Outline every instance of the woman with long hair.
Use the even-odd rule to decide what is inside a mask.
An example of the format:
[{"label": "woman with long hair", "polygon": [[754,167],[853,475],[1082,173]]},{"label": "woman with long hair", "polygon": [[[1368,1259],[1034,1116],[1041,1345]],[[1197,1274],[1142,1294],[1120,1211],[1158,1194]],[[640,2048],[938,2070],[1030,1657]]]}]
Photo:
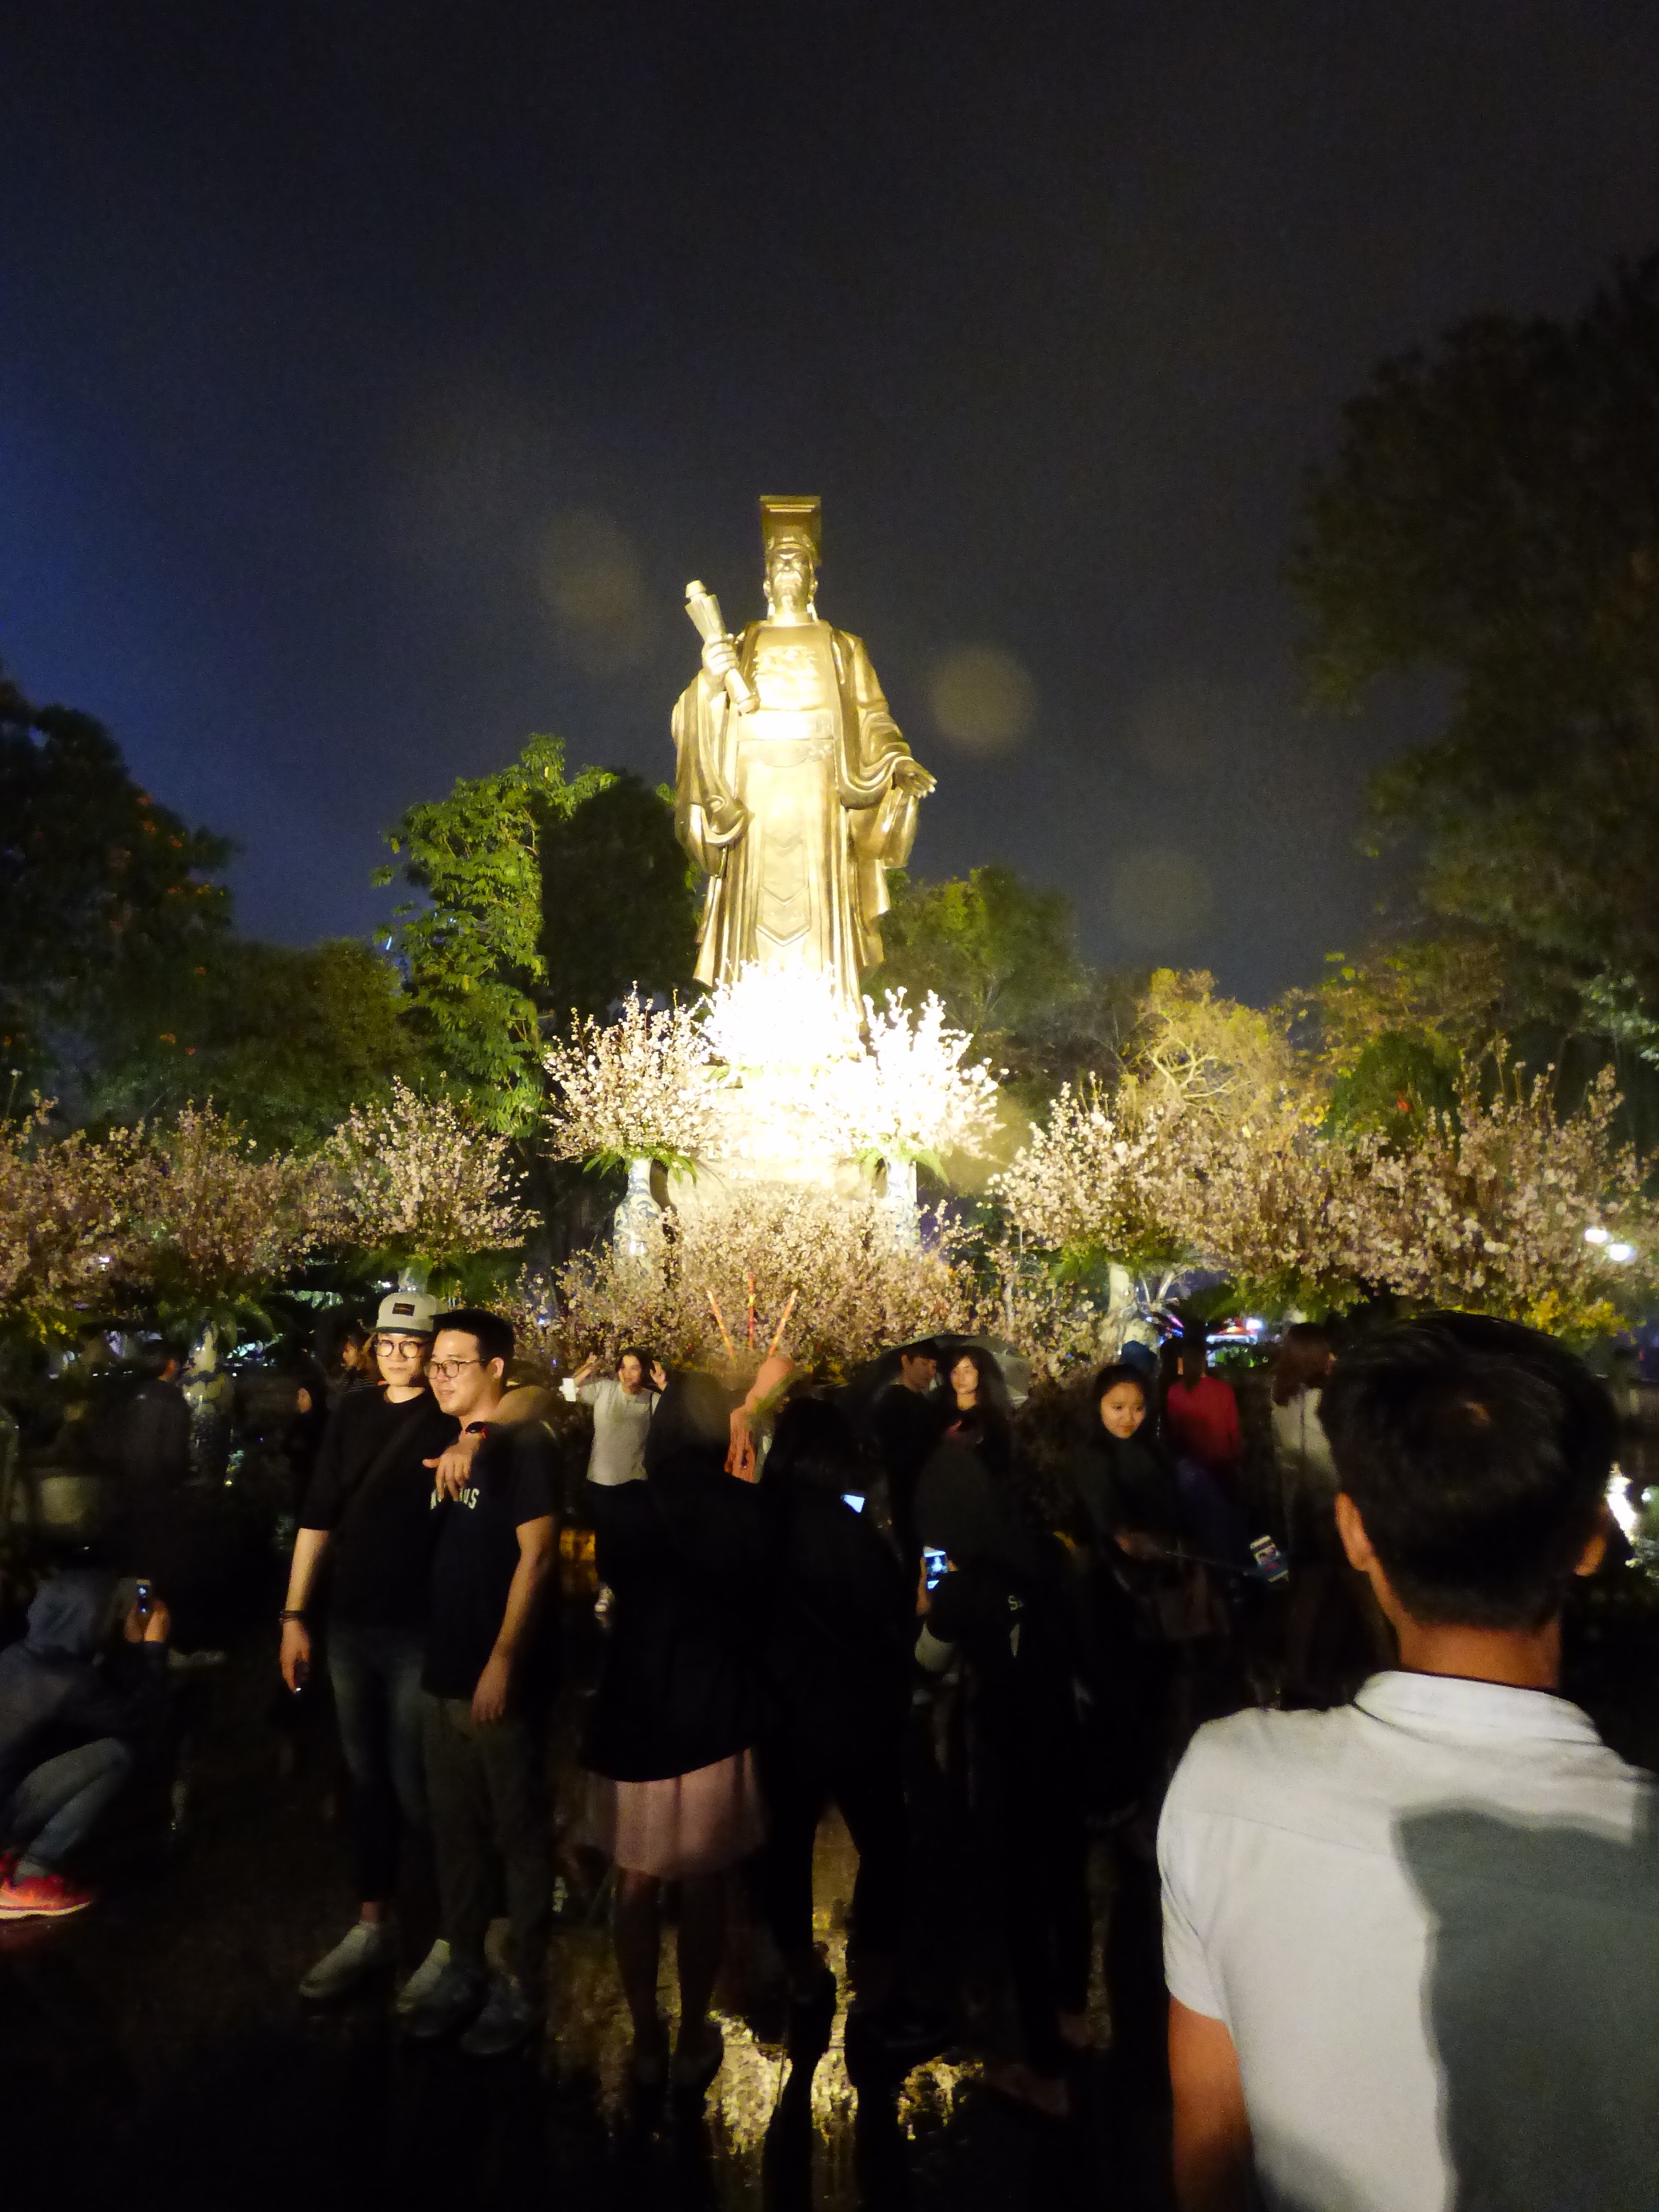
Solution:
[{"label": "woman with long hair", "polygon": [[1006,1477],[1012,1467],[1012,1410],[1006,1384],[994,1355],[976,1345],[963,1346],[949,1367],[943,1434],[946,1439],[976,1452],[992,1474]]},{"label": "woman with long hair", "polygon": [[1320,1414],[1322,1389],[1334,1365],[1334,1348],[1328,1331],[1310,1323],[1296,1323],[1286,1328],[1275,1358],[1271,1381],[1272,1429],[1279,1475],[1286,1534],[1292,1559],[1328,1559],[1337,1553],[1333,1504],[1339,1481]]},{"label": "woman with long hair", "polygon": [[[640,2091],[702,2095],[720,2069],[724,2041],[708,2014],[724,1945],[726,1873],[758,1847],[763,1833],[755,1756],[763,1712],[763,1657],[769,1559],[760,1493],[724,1472],[730,1443],[730,1395],[709,1375],[683,1371],[671,1376],[646,1440],[644,1480],[586,1490],[597,1534],[596,1571],[615,1595],[609,1636],[585,1749],[585,1764],[596,1778],[600,1834],[617,1867],[613,1932],[619,1971],[634,2027],[633,2081]],[[681,2015],[672,2057],[657,2004],[663,1888],[679,1884],[678,1961]]]}]

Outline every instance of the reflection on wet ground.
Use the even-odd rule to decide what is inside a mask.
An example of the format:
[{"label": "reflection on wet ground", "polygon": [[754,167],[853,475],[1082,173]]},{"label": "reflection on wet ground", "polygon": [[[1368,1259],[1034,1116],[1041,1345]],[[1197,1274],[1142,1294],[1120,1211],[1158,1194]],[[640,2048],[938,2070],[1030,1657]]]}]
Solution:
[{"label": "reflection on wet ground", "polygon": [[[699,2119],[632,2109],[624,2081],[629,2037],[602,1913],[570,1912],[555,1933],[548,2034],[538,2051],[493,2064],[408,2045],[392,2028],[388,1990],[332,2012],[309,2012],[294,1995],[300,1976],[349,1917],[344,1838],[325,1816],[337,1789],[322,1727],[307,1731],[297,1772],[287,1774],[262,1650],[249,1649],[220,1680],[193,1777],[188,1833],[171,1847],[160,1821],[129,1830],[97,1908],[76,1921],[0,1926],[0,2202],[30,2206],[216,2207],[495,2206],[559,2197],[585,2205],[719,2207],[1036,2208],[1087,2197],[1107,2208],[1163,2207],[1163,2120],[1156,2096],[1103,2056],[1079,2067],[1077,2118],[1065,2129],[1026,2118],[986,2090],[968,2053],[955,2051],[897,2081],[850,2079],[841,2014],[816,2067],[790,2067],[759,1939],[739,1933],[719,1996],[726,2060]],[[855,1862],[843,1830],[831,1822],[822,1833],[817,1868],[817,1933],[845,1989],[845,1911]],[[921,1913],[951,1979],[962,1935],[922,1867]],[[410,1964],[428,1937],[416,1902],[405,1920]],[[663,2002],[672,2012],[672,1946]]]}]

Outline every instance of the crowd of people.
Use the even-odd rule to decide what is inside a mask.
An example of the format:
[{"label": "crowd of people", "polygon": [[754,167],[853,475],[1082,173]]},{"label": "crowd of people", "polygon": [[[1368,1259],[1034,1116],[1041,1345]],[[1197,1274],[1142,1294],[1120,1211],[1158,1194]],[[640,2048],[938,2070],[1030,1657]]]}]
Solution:
[{"label": "crowd of people", "polygon": [[[546,1391],[513,1385],[514,1333],[499,1316],[392,1292],[332,1389],[303,1384],[313,1445],[281,1620],[280,1671],[291,1692],[324,1664],[352,1792],[356,1918],[300,1985],[319,2004],[389,1982],[404,2031],[492,2057],[532,2039],[548,2006],[554,1820],[571,1852],[606,1861],[635,2092],[700,2102],[723,2060],[714,1998],[734,1909],[769,1936],[796,2062],[815,2059],[845,1994],[848,2057],[896,2075],[959,2038],[979,2044],[990,2086],[1043,2122],[1071,2115],[1102,1953],[1115,2057],[1172,2106],[1182,2205],[1395,2206],[1648,2203],[1659,2156],[1650,2029],[1659,2024],[1659,1832],[1654,1787],[1556,1694],[1565,1589],[1598,1564],[1614,1431],[1607,1395],[1571,1356],[1525,1329],[1455,1315],[1381,1331],[1344,1348],[1307,1324],[1285,1333],[1270,1381],[1271,1496],[1251,1474],[1237,1400],[1193,1322],[1159,1353],[1137,1342],[1065,1399],[1016,1408],[996,1353],[963,1339],[899,1346],[870,1381],[830,1391],[778,1356],[749,1382],[665,1364],[640,1346],[583,1365],[563,1387],[593,1418],[578,1514],[593,1531],[598,1602],[561,1601],[555,1559],[567,1498]],[[144,1586],[117,1617],[82,1577],[44,1583],[24,1643],[0,1656],[0,1917],[82,1909],[72,1861],[130,1771],[153,1711],[167,1610]],[[857,1853],[844,1994],[814,1933],[814,1841],[834,1807]],[[574,1626],[598,1656],[584,1710],[579,1779],[548,1804],[550,1719]],[[422,1959],[403,1955],[394,1905],[413,1859],[435,1888],[439,1935]],[[661,1936],[672,1914],[679,2002],[672,2031],[659,2010]],[[957,1941],[925,1940],[941,1898]],[[1547,1989],[1526,1964],[1535,1939],[1553,1965]],[[1489,2168],[1514,2186],[1456,2195]],[[1608,2036],[1601,1976],[1624,2023]]]}]

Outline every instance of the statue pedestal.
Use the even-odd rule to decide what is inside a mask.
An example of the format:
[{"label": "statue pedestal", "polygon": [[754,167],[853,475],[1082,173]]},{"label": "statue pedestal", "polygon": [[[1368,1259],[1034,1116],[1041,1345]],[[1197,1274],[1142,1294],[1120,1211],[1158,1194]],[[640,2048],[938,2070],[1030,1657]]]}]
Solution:
[{"label": "statue pedestal", "polygon": [[698,1160],[695,1175],[676,1170],[669,1178],[669,1201],[688,1219],[742,1206],[744,1195],[774,1197],[795,1193],[821,1194],[852,1200],[871,1194],[871,1176],[857,1161],[837,1156],[805,1116],[792,1119],[769,1109],[740,1088],[720,1094],[715,1103],[716,1137],[708,1158]]}]

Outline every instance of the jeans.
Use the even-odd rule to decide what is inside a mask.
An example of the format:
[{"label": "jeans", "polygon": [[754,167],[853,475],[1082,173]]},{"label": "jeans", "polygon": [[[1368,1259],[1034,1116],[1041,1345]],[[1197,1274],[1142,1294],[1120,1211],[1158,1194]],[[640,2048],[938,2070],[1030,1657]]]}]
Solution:
[{"label": "jeans", "polygon": [[551,1914],[550,1839],[543,1808],[540,1734],[524,1716],[509,1713],[498,1721],[480,1724],[472,1717],[470,1700],[423,1694],[424,1741],[444,1931],[457,1964],[483,1971],[487,1929],[502,1893],[513,1929],[513,1972],[532,1992],[540,1988]]},{"label": "jeans", "polygon": [[115,1738],[102,1738],[44,1761],[23,1778],[0,1820],[0,1828],[31,1866],[55,1871],[83,1844],[134,1769],[135,1756],[127,1745]]},{"label": "jeans", "polygon": [[416,1835],[424,1836],[428,1825],[422,1739],[421,1678],[424,1650],[419,1638],[400,1630],[336,1620],[331,1626],[327,1659],[343,1753],[354,1784],[354,1841],[359,1899],[384,1903],[396,1890],[401,1818]]}]

